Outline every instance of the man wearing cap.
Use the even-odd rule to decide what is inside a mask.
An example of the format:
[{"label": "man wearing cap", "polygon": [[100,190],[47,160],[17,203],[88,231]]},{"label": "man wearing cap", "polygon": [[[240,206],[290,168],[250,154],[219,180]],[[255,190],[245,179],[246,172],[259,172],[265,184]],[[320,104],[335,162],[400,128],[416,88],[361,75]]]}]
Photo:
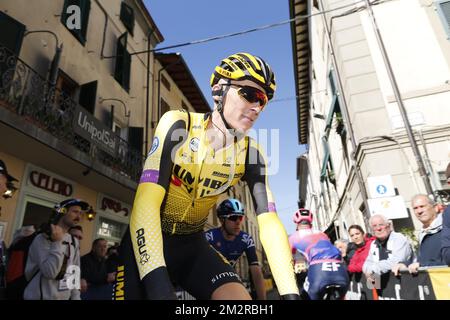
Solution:
[{"label": "man wearing cap", "polygon": [[5,196],[8,190],[8,184],[13,182],[14,181],[18,181],[17,179],[12,176],[8,173],[6,165],[4,162],[5,161],[0,160],[0,194],[1,196]]},{"label": "man wearing cap", "polygon": [[78,199],[67,199],[55,206],[55,210],[50,219],[50,227],[48,231],[40,234],[35,238],[30,248],[27,262],[25,272],[26,277],[29,282],[24,292],[24,300],[80,300],[80,258],[79,243],[77,239],[69,234],[68,230],[80,222],[82,212],[88,209],[88,203]]}]

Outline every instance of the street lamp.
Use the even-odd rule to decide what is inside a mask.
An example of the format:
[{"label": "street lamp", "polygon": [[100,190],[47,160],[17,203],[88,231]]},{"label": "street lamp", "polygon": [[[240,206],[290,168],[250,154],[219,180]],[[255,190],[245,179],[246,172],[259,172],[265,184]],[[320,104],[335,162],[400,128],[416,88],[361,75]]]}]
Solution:
[{"label": "street lamp", "polygon": [[90,221],[94,220],[96,215],[96,210],[95,212],[92,206],[89,206],[88,210],[86,211],[87,219]]}]

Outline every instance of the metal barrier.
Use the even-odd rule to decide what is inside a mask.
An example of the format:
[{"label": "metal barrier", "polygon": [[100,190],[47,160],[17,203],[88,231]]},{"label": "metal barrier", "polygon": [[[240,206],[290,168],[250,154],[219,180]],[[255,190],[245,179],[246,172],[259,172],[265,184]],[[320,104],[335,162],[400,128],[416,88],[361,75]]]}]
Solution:
[{"label": "metal barrier", "polygon": [[351,300],[450,300],[450,267],[429,267],[427,268],[420,268],[418,274],[412,275],[407,271],[402,271],[400,276],[396,277],[391,273],[384,274],[375,284],[369,283],[364,275],[360,273],[351,275],[349,289],[346,295],[346,299]]}]

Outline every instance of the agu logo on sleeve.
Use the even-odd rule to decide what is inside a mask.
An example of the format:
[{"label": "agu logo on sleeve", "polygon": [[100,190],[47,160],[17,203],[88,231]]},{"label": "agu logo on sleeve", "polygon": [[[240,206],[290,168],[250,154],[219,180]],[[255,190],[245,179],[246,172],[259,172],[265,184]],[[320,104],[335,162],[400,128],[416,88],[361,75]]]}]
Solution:
[{"label": "agu logo on sleeve", "polygon": [[152,146],[148,154],[148,156],[149,156],[155,152],[159,146],[159,141],[158,137],[154,137],[153,141]]}]

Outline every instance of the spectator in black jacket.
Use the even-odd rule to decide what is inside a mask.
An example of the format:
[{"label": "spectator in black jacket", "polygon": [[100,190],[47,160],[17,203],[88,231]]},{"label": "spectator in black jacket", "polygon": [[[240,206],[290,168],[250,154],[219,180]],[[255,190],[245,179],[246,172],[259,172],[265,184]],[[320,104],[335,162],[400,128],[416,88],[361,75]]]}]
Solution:
[{"label": "spectator in black jacket", "polygon": [[107,270],[108,276],[113,278],[114,280],[115,278],[119,262],[118,245],[115,245],[108,248],[107,253],[107,259],[106,263],[107,265]]},{"label": "spectator in black jacket", "polygon": [[[443,260],[445,264],[450,266],[450,206],[447,206],[447,207],[443,214],[443,228],[441,238],[441,253]],[[449,184],[450,186],[450,162],[447,167],[446,172],[447,184]]]},{"label": "spectator in black jacket", "polygon": [[107,241],[101,237],[93,241],[91,252],[85,255],[81,258],[81,290],[82,294],[81,296],[82,300],[112,300],[112,284],[114,281],[114,277],[108,275],[106,259],[107,247]]}]

